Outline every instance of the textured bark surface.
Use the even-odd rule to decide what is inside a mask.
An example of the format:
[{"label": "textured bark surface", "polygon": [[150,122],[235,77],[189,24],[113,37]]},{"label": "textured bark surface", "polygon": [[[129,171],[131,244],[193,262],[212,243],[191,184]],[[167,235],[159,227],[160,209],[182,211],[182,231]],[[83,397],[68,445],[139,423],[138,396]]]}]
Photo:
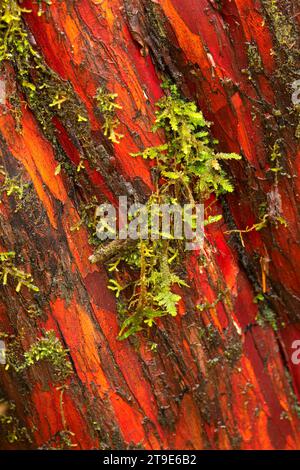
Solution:
[{"label": "textured bark surface", "polygon": [[[30,185],[26,205],[16,212],[13,198],[4,197],[0,209],[0,251],[16,251],[22,267],[31,273],[41,292],[33,295],[24,289],[16,295],[13,285],[0,286],[0,331],[15,335],[24,351],[46,330],[54,330],[69,352],[74,372],[63,395],[52,380],[51,365],[42,362],[20,374],[0,366],[1,389],[6,398],[15,402],[18,419],[32,434],[32,444],[20,440],[10,446],[3,437],[1,448],[50,447],[53,437],[65,429],[74,433],[71,438],[77,449],[105,448],[264,449],[296,449],[300,443],[299,417],[296,412],[300,386],[300,368],[291,363],[292,341],[300,338],[299,315],[299,231],[297,214],[299,199],[299,140],[296,136],[300,117],[291,101],[292,87],[299,66],[299,2],[295,0],[83,0],[53,1],[42,16],[38,16],[36,3],[26,0],[21,4],[34,12],[22,14],[33,41],[46,62],[72,91],[73,98],[88,114],[90,130],[81,133],[72,108],[64,116],[64,107],[52,120],[56,132],[51,135],[40,127],[35,111],[26,106],[26,97],[17,81],[13,64],[7,62],[0,78],[6,79],[8,94],[20,97],[22,133],[16,130],[16,114],[12,104],[0,105],[0,161],[10,175],[21,174]],[[156,102],[162,94],[161,77],[169,77],[176,83],[185,97],[197,101],[206,118],[214,123],[212,131],[222,150],[240,153],[244,158],[226,167],[235,185],[235,193],[214,204],[212,212],[223,213],[223,222],[209,226],[204,261],[192,256],[186,261],[191,289],[187,289],[176,318],[165,318],[148,335],[141,335],[138,340],[117,341],[119,326],[115,298],[107,288],[107,275],[104,267],[91,265],[88,259],[92,252],[85,226],[78,231],[70,230],[80,219],[80,203],[87,203],[95,194],[99,201],[115,201],[119,195],[126,195],[133,200],[145,200],[151,189],[151,174],[144,160],[130,158],[129,154],[159,142],[159,138],[151,133]],[[112,145],[103,134],[101,115],[96,111],[95,92],[101,84],[118,95],[120,130],[124,137],[118,145]],[[266,303],[275,314],[278,330],[257,324],[258,305],[252,300],[261,289],[265,273],[267,285]],[[243,235],[244,247],[238,235],[224,233],[230,229],[243,228],[257,222],[262,203],[267,214],[283,217],[288,225],[270,223],[261,231]],[[280,144],[282,173],[275,179],[270,156],[275,143]],[[41,317],[32,320],[26,310],[34,302],[43,312]],[[70,170],[54,176],[57,163],[71,161]],[[75,172],[81,155],[85,157],[85,171]],[[200,312],[194,306],[205,303],[215,305]],[[158,344],[157,352],[150,352],[149,339]]]}]

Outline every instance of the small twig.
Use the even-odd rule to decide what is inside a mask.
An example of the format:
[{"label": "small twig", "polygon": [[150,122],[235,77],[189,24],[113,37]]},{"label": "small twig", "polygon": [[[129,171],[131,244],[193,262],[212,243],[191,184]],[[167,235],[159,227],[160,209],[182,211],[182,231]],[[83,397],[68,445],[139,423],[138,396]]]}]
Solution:
[{"label": "small twig", "polygon": [[124,252],[129,250],[138,243],[139,240],[133,240],[129,238],[125,240],[121,240],[117,239],[103,246],[101,246],[96,250],[94,254],[89,257],[89,261],[93,264],[98,263],[104,263],[110,260],[116,256],[120,254],[120,252]]}]

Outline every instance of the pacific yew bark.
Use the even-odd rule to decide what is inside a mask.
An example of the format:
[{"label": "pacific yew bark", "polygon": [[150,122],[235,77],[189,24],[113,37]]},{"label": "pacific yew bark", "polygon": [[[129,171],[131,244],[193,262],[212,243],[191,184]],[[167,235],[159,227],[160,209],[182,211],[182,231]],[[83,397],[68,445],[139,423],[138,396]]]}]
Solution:
[{"label": "pacific yew bark", "polygon": [[[38,113],[46,104],[41,101],[36,108],[27,105],[28,93],[18,78],[18,66],[13,60],[4,62],[0,78],[6,82],[7,100],[1,107],[0,126],[1,163],[12,177],[20,174],[29,185],[26,203],[15,213],[15,199],[4,195],[0,210],[0,251],[16,251],[20,265],[31,273],[41,292],[34,294],[24,289],[16,295],[15,285],[1,286],[0,332],[16,336],[22,354],[46,330],[54,330],[69,353],[74,372],[63,393],[53,380],[51,365],[44,361],[19,374],[1,365],[0,385],[3,396],[16,404],[16,417],[30,431],[32,442],[20,439],[10,445],[2,435],[1,448],[60,447],[62,431],[71,431],[70,439],[77,449],[105,448],[264,449],[299,449],[299,367],[291,363],[292,341],[299,338],[299,229],[297,215],[299,196],[299,111],[291,102],[292,83],[296,78],[299,65],[299,4],[297,0],[109,0],[54,0],[40,17],[35,2],[25,0],[21,6],[33,11],[22,15],[34,46],[68,91],[73,108],[61,109],[51,115],[51,131],[42,127]],[[212,133],[222,150],[240,153],[244,159],[226,166],[235,186],[235,193],[213,204],[213,213],[223,213],[223,221],[208,227],[205,254],[200,261],[195,255],[186,260],[191,288],[186,290],[176,318],[165,318],[147,334],[122,342],[117,340],[119,326],[115,298],[107,288],[107,275],[103,266],[92,266],[88,260],[93,251],[84,225],[77,232],[70,229],[80,220],[80,203],[87,204],[93,198],[115,202],[118,195],[126,195],[134,201],[146,200],[151,191],[151,174],[146,163],[140,159],[132,159],[129,154],[159,142],[159,138],[151,133],[156,102],[162,94],[160,84],[163,77],[172,78],[186,98],[197,101],[206,118],[213,122]],[[120,130],[124,137],[118,145],[112,145],[103,134],[102,123],[94,98],[97,88],[102,85],[118,95]],[[278,329],[257,324],[258,305],[252,300],[262,288],[262,276],[266,285],[266,305],[274,314]],[[244,234],[242,242],[238,234],[224,232],[257,224],[261,205],[272,220],[265,229]],[[280,149],[280,175],[275,178],[270,157],[276,143]],[[74,109],[84,110],[88,117],[88,130],[81,134]],[[28,314],[28,306],[34,302],[43,313],[38,318]],[[149,350],[149,338],[158,344],[157,353]],[[76,173],[76,167],[82,156],[86,169]],[[201,312],[194,307],[205,303],[214,305]],[[66,165],[59,175],[54,175],[58,162]],[[279,216],[287,221],[287,227],[274,221]],[[10,102],[10,97],[19,102],[19,109]],[[20,121],[21,132],[16,126],[16,116]]]}]

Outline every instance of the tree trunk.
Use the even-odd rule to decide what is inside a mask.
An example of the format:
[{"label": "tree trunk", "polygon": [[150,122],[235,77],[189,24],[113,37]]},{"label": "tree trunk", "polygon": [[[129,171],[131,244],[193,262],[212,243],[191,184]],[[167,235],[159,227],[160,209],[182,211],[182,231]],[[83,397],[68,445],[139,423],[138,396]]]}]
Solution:
[{"label": "tree trunk", "polygon": [[[0,288],[0,331],[12,366],[0,366],[2,401],[1,448],[25,448],[124,449],[131,448],[164,449],[299,449],[299,412],[300,366],[292,363],[293,342],[300,338],[299,315],[299,253],[297,207],[299,200],[299,108],[292,103],[293,84],[299,75],[299,0],[89,0],[38,2],[44,13],[39,16],[37,2],[22,1],[22,18],[32,47],[39,52],[45,78],[43,85],[38,71],[31,74],[31,85],[25,72],[26,58],[19,60],[19,52],[3,62],[0,79],[6,84],[6,100],[0,107],[0,150],[3,179],[16,177],[18,187],[25,183],[23,197],[3,191],[0,209],[0,252],[16,252],[15,262],[19,269],[30,272],[39,293],[23,287],[17,294],[13,278]],[[93,252],[84,223],[75,230],[84,209],[92,200],[116,202],[118,196],[127,195],[131,201],[146,200],[153,188],[148,163],[129,154],[164,141],[164,136],[150,132],[155,118],[155,104],[163,93],[159,83],[166,78],[172,79],[186,99],[196,101],[207,119],[212,122],[211,132],[222,151],[240,153],[242,160],[225,165],[236,191],[215,201],[212,214],[223,213],[223,220],[207,227],[204,254],[182,260],[187,266],[190,289],[186,288],[176,318],[165,317],[149,331],[123,341],[117,339],[120,326],[114,293],[107,288],[108,276],[105,266],[88,261]],[[51,360],[37,360],[29,368],[18,367],[33,344],[53,330],[68,353],[73,373],[64,380],[57,378]],[[117,94],[119,129],[124,138],[114,145],[103,133],[103,120],[94,97],[99,86]],[[259,231],[252,227],[262,221],[263,214],[267,223]],[[157,343],[157,351],[151,351],[150,343]],[[234,231],[252,228],[247,234]],[[77,172],[80,160],[85,167]],[[4,416],[14,416],[9,424]]]}]

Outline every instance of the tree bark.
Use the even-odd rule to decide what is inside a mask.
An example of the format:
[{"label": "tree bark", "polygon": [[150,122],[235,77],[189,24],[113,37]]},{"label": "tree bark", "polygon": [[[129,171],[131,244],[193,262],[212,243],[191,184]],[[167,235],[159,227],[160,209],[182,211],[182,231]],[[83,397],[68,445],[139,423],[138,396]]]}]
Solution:
[{"label": "tree bark", "polygon": [[[270,0],[84,0],[52,1],[52,6],[43,6],[45,13],[38,17],[36,2],[25,0],[21,6],[33,12],[21,14],[33,44],[55,76],[55,81],[68,92],[68,105],[52,113],[46,129],[41,125],[41,113],[47,105],[42,101],[35,107],[30,104],[13,59],[3,64],[0,78],[6,82],[7,99],[0,109],[0,162],[11,177],[18,175],[28,184],[25,201],[17,212],[15,198],[3,195],[0,207],[0,251],[16,251],[18,266],[31,273],[40,293],[23,290],[17,295],[13,282],[0,287],[0,332],[7,334],[6,343],[17,341],[20,356],[46,331],[53,330],[68,352],[73,371],[62,390],[54,380],[50,362],[42,361],[20,373],[0,365],[0,388],[5,399],[16,404],[15,416],[31,435],[31,443],[23,435],[10,444],[2,431],[1,448],[45,448],[75,445],[74,449],[131,449],[299,449],[299,410],[300,368],[291,361],[293,340],[300,339],[299,314],[299,227],[298,223],[299,185],[299,110],[292,103],[292,84],[297,78],[300,15],[298,1]],[[234,182],[235,192],[214,202],[212,213],[223,213],[223,220],[207,228],[204,260],[191,256],[185,260],[191,289],[186,289],[176,318],[164,318],[150,332],[122,342],[118,341],[119,322],[114,294],[107,289],[108,277],[104,266],[89,263],[93,248],[89,245],[87,229],[71,230],[80,219],[80,207],[96,196],[98,201],[116,202],[118,196],[126,195],[133,201],[147,200],[152,188],[151,173],[146,162],[128,155],[163,141],[163,137],[152,133],[156,101],[162,96],[161,79],[170,77],[187,99],[196,101],[207,119],[213,122],[211,130],[222,151],[241,153],[242,159],[225,167]],[[94,97],[98,87],[103,86],[118,95],[120,130],[124,137],[119,144],[112,144],[103,133],[102,122]],[[261,230],[242,234],[226,232],[253,226],[259,221],[262,207],[270,223]],[[256,322],[260,307],[272,313],[273,325]],[[280,150],[280,172],[273,172],[272,152],[276,144]],[[83,132],[77,119],[82,110],[89,119]],[[262,290],[265,298],[264,307],[252,300]],[[28,314],[29,304],[41,310],[40,317]],[[76,172],[80,158],[84,158],[84,170]],[[54,175],[58,162],[64,164],[61,173]],[[149,341],[157,343],[157,352],[150,351]],[[197,304],[207,304],[202,312],[196,309]],[[62,440],[66,433],[71,442]]]}]

